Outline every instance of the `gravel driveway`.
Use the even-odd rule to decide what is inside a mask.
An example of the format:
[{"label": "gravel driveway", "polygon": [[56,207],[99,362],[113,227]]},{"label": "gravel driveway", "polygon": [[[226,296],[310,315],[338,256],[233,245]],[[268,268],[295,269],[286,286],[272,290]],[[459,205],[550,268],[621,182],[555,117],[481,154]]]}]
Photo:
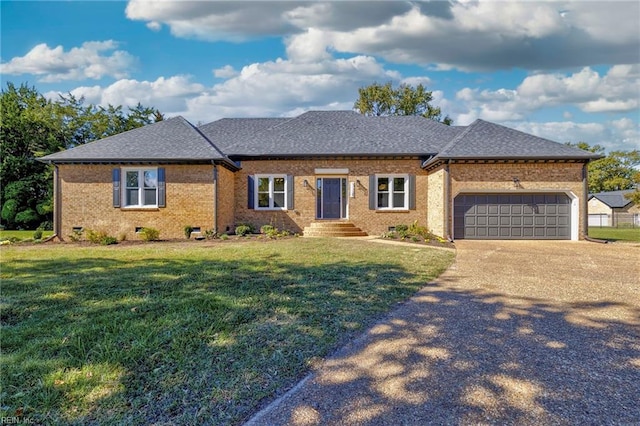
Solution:
[{"label": "gravel driveway", "polygon": [[463,424],[573,425],[640,424],[640,245],[575,242],[531,242],[457,241],[457,260],[453,267],[357,340],[337,353],[284,397],[269,406],[250,421],[250,425],[365,425]]}]

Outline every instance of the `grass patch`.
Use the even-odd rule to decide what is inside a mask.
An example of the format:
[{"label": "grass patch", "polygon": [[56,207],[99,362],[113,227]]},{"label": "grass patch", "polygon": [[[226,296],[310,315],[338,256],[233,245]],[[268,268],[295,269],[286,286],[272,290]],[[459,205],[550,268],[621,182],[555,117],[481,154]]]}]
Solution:
[{"label": "grass patch", "polygon": [[[35,230],[0,230],[0,241],[10,240],[13,241],[28,241],[33,239],[34,234]],[[43,239],[48,237],[52,235],[54,231],[42,231],[42,237]]]},{"label": "grass patch", "polygon": [[262,403],[287,389],[307,373],[314,364],[442,272],[453,261],[453,252],[419,247],[388,246],[364,241],[320,239],[290,239],[269,242],[257,241],[227,244],[196,245],[187,243],[161,243],[126,246],[87,246],[62,245],[2,247],[2,293],[1,416],[26,416],[38,423],[70,424],[239,424],[258,409]]},{"label": "grass patch", "polygon": [[640,228],[624,228],[602,227],[588,227],[588,235],[593,238],[615,241],[623,241],[640,242]]}]

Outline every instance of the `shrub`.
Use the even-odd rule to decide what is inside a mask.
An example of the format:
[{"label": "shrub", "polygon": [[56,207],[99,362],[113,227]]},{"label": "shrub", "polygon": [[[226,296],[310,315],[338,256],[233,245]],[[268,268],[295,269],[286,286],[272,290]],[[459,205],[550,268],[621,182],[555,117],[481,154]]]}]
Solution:
[{"label": "shrub", "polygon": [[395,231],[399,233],[405,232],[408,231],[409,228],[408,225],[402,224],[400,224],[395,226]]},{"label": "shrub", "polygon": [[206,239],[213,239],[217,238],[217,234],[213,229],[209,229],[204,231],[204,235]]},{"label": "shrub", "polygon": [[96,244],[106,245],[117,244],[118,240],[114,237],[109,235],[104,231],[95,231],[88,229],[87,232],[87,238],[91,243]]},{"label": "shrub", "polygon": [[221,235],[220,234],[220,239],[223,240],[228,240],[229,238],[229,236],[225,233]]},{"label": "shrub", "polygon": [[261,225],[260,232],[263,234],[267,234],[274,231],[276,229],[274,226],[270,225],[263,225],[262,227]]},{"label": "shrub", "polygon": [[71,241],[74,242],[78,242],[82,240],[84,230],[82,229],[74,229],[70,235],[68,236]]},{"label": "shrub", "polygon": [[35,240],[40,240],[42,239],[43,231],[42,229],[36,229],[38,230],[34,231],[33,238]]},{"label": "shrub", "polygon": [[248,234],[252,233],[252,227],[249,225],[241,224],[235,228],[235,234],[239,236],[244,236]]},{"label": "shrub", "polygon": [[277,228],[271,225],[263,225],[260,229],[261,233],[263,234],[269,238],[276,238],[281,235],[281,234]]},{"label": "shrub", "polygon": [[145,241],[155,241],[159,240],[159,235],[160,233],[158,229],[148,227],[144,227],[140,229],[139,233],[141,238]]},{"label": "shrub", "polygon": [[117,244],[118,242],[117,238],[116,238],[112,236],[106,236],[100,240],[100,244],[104,245],[108,245]]},{"label": "shrub", "polygon": [[53,230],[53,225],[52,221],[43,221],[38,227],[38,229],[49,231]]},{"label": "shrub", "polygon": [[432,235],[426,227],[419,225],[418,225],[417,221],[415,221],[409,226],[408,230],[409,234],[413,235],[417,235],[422,237],[426,239],[430,239]]},{"label": "shrub", "polygon": [[86,237],[89,242],[96,244],[98,244],[103,236],[107,236],[105,232],[98,231],[94,231],[90,229],[86,229]]},{"label": "shrub", "polygon": [[193,227],[190,225],[186,225],[184,228],[184,234],[187,239],[190,239],[191,235],[193,231]]}]

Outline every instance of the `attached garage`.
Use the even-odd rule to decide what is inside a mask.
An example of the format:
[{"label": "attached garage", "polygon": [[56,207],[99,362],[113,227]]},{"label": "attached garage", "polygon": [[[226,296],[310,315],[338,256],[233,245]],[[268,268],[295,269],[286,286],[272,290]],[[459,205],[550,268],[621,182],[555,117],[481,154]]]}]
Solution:
[{"label": "attached garage", "polygon": [[571,199],[564,193],[503,194],[486,193],[484,194],[458,194],[454,200],[454,239],[571,239]]}]

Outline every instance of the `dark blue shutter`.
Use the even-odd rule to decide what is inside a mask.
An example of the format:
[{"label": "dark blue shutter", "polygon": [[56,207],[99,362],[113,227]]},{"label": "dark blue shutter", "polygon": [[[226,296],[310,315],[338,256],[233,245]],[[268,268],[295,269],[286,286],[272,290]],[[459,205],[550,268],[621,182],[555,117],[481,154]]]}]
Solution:
[{"label": "dark blue shutter", "polygon": [[112,169],[113,197],[113,207],[116,208],[120,207],[121,202],[120,175],[120,170],[121,169],[117,168]]},{"label": "dark blue shutter", "polygon": [[369,178],[369,209],[371,210],[375,210],[377,206],[376,205],[376,179],[375,175],[370,175]]},{"label": "dark blue shutter", "polygon": [[157,172],[158,180],[158,207],[162,208],[166,207],[166,189],[165,168],[158,168]]},{"label": "dark blue shutter", "polygon": [[287,191],[287,209],[289,210],[293,210],[294,208],[294,179],[293,175],[287,175],[286,179]]},{"label": "dark blue shutter", "polygon": [[248,205],[248,209],[254,209],[254,177],[250,174],[248,177],[247,189]]},{"label": "dark blue shutter", "polygon": [[414,175],[409,175],[409,183],[408,187],[409,193],[409,206],[408,206],[410,210],[415,210],[416,208],[416,176]]}]

